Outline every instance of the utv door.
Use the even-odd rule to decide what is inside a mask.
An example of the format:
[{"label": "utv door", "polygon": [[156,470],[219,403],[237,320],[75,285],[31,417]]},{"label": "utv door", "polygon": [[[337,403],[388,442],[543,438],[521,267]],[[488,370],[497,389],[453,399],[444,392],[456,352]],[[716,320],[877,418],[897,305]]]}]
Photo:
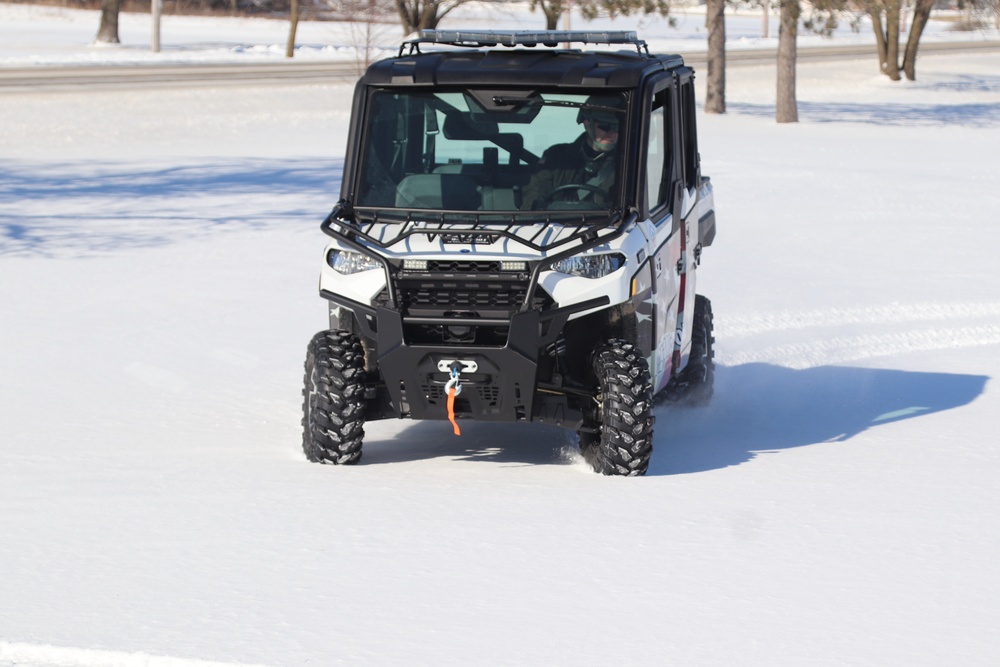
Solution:
[{"label": "utv door", "polygon": [[679,206],[679,131],[677,127],[678,87],[672,74],[666,74],[649,83],[644,93],[642,118],[647,119],[641,140],[642,168],[638,201],[645,202],[646,219],[643,226],[649,245],[649,261],[642,267],[647,273],[652,292],[644,299],[651,302],[652,348],[648,362],[655,391],[661,390],[671,378],[675,364],[681,288],[680,262],[683,249],[680,218],[673,213]]},{"label": "utv door", "polygon": [[678,75],[678,101],[677,143],[680,159],[676,175],[678,192],[677,211],[683,233],[681,237],[682,252],[680,270],[680,300],[674,361],[676,371],[687,365],[691,347],[693,318],[694,314],[697,263],[700,252],[698,223],[696,211],[700,180],[700,160],[697,143],[695,107],[694,72],[688,68],[683,68]]}]

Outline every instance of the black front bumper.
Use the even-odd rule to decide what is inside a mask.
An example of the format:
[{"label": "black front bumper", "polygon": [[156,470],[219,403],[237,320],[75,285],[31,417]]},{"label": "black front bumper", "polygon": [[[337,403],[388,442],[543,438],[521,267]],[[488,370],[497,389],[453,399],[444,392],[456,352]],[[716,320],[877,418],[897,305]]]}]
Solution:
[{"label": "black front bumper", "polygon": [[510,321],[507,345],[503,347],[409,345],[404,339],[403,318],[400,313],[381,307],[377,311],[377,352],[378,366],[397,416],[418,419],[447,419],[445,385],[450,377],[449,373],[440,371],[438,362],[456,360],[475,362],[478,372],[459,375],[462,389],[455,402],[456,415],[484,421],[524,421],[532,417],[539,350],[539,314],[533,311],[515,314]]},{"label": "black front bumper", "polygon": [[[538,369],[540,356],[558,338],[571,314],[607,305],[607,297],[545,311],[530,310],[511,314],[506,344],[502,346],[448,345],[417,344],[406,341],[406,319],[400,312],[384,307],[371,307],[323,290],[322,297],[353,312],[363,335],[374,342],[380,381],[375,388],[375,398],[368,413],[370,419],[397,417],[423,420],[448,418],[446,385],[451,375],[438,367],[441,361],[475,362],[477,371],[458,375],[462,388],[455,401],[455,417],[498,422],[535,421],[578,430],[583,424],[582,402],[589,398],[551,385],[539,386]],[[452,323],[454,319],[443,319],[442,323]]]}]

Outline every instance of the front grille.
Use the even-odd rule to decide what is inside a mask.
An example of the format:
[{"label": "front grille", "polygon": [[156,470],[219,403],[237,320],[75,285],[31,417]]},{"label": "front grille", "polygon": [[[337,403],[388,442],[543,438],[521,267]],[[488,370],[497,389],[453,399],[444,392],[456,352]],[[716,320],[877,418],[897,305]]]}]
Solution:
[{"label": "front grille", "polygon": [[[509,331],[508,321],[522,308],[530,283],[529,276],[521,273],[499,274],[494,271],[477,274],[468,272],[470,265],[482,266],[498,262],[466,262],[449,260],[438,263],[449,266],[460,265],[464,271],[454,275],[444,272],[418,272],[400,271],[392,278],[398,302],[396,306],[404,318],[404,339],[407,344],[502,346],[506,344]],[[534,293],[531,306],[534,310],[543,311],[554,306],[556,302],[539,286]],[[374,301],[372,305],[390,307],[387,291],[383,289]],[[478,319],[494,321],[490,323],[476,324]],[[462,320],[452,324],[447,320]]]},{"label": "front grille", "polygon": [[399,286],[399,293],[403,306],[409,311],[416,309],[430,309],[447,311],[480,312],[484,310],[495,311],[514,311],[523,303],[527,289],[526,285],[475,283],[464,282],[458,283],[439,283],[423,282],[416,284],[400,281]]},{"label": "front grille", "polygon": [[[418,278],[403,277],[394,281],[403,316],[444,317],[455,315],[492,318],[503,317],[507,318],[519,309],[527,294],[528,282],[519,280],[503,281],[466,279],[458,280],[435,280],[424,277]],[[532,308],[543,311],[555,303],[542,288],[536,288]],[[384,288],[375,299],[373,305],[388,306],[388,294]]]}]

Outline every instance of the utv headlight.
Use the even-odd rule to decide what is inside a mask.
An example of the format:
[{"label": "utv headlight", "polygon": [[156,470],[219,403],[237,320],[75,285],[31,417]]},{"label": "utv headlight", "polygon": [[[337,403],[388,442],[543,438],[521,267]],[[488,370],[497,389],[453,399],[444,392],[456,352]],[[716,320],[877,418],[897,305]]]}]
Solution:
[{"label": "utv headlight", "polygon": [[610,274],[622,267],[625,263],[625,257],[620,254],[598,254],[594,255],[584,255],[572,257],[554,263],[550,266],[551,270],[566,274],[593,279],[601,278]]},{"label": "utv headlight", "polygon": [[382,268],[382,264],[376,260],[360,253],[345,250],[331,249],[328,253],[326,258],[329,266],[339,273],[346,275],[350,275],[364,271]]}]

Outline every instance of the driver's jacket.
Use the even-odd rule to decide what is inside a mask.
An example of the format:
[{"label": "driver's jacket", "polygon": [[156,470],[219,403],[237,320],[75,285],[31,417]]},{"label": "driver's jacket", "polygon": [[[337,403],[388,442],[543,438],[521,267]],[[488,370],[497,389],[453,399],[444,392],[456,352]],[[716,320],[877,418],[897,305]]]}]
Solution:
[{"label": "driver's jacket", "polygon": [[[593,201],[597,207],[608,207],[615,197],[617,149],[606,153],[596,152],[587,145],[587,138],[585,133],[571,143],[553,145],[544,152],[538,164],[538,169],[529,182],[522,190],[522,210],[543,209],[549,201],[562,201],[575,199]],[[591,187],[576,189],[566,189],[551,196],[553,190],[569,184],[577,184]]]}]

